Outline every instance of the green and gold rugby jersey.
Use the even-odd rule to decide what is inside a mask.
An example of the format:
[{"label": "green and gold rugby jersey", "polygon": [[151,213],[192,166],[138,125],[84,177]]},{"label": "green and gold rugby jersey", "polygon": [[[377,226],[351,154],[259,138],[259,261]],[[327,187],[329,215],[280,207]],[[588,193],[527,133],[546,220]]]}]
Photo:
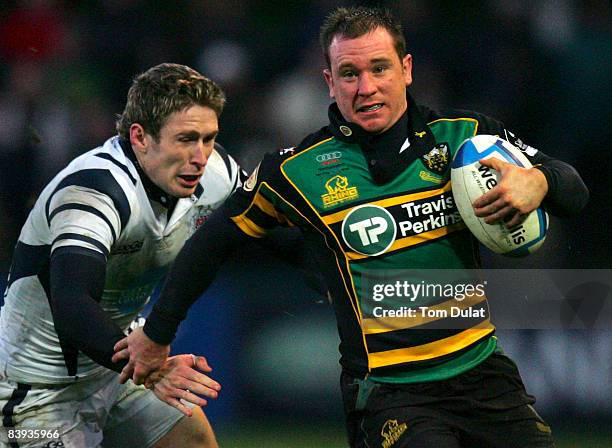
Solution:
[{"label": "green and gold rugby jersey", "polygon": [[[465,226],[455,206],[450,183],[450,163],[461,142],[479,133],[496,134],[513,141],[501,123],[475,112],[457,111],[441,114],[416,104],[409,96],[408,112],[399,123],[406,127],[407,139],[403,145],[384,154],[369,145],[369,137],[359,126],[343,121],[336,105],[330,106],[330,125],[309,136],[298,146],[265,157],[244,185],[227,203],[234,223],[248,236],[260,238],[276,225],[300,226],[317,256],[317,263],[327,282],[337,318],[341,341],[341,364],[352,372],[385,375],[401,372],[430,372],[425,377],[433,379],[457,374],[484,359],[495,350],[494,329],[486,312],[465,320],[462,328],[442,322],[440,317],[406,318],[377,316],[363,289],[364,278],[370,273],[396,269],[429,270],[478,268],[477,244]],[[486,307],[486,299],[481,297],[462,301],[463,309]],[[428,303],[432,308],[448,308],[453,298]],[[467,362],[456,362],[462,356]]]}]

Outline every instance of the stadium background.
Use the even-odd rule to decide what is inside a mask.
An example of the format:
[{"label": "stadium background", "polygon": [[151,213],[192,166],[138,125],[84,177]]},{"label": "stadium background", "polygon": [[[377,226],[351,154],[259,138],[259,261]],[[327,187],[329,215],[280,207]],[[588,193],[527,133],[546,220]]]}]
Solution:
[{"label": "stadium background", "polygon": [[[114,130],[114,114],[120,112],[133,75],[163,61],[189,64],[221,84],[229,101],[222,118],[219,142],[249,171],[265,151],[295,145],[304,134],[325,124],[328,96],[320,73],[323,65],[317,41],[318,29],[325,12],[342,1],[221,1],[165,2],[130,0],[86,1],[3,0],[0,17],[0,271],[4,283],[17,234],[39,189],[71,158],[103,142]],[[609,1],[547,0],[418,1],[376,2],[391,7],[403,20],[409,51],[414,56],[414,96],[431,105],[476,109],[501,119],[534,146],[577,167],[591,189],[592,199],[583,215],[563,222],[553,219],[546,247],[519,264],[485,253],[486,267],[574,268],[611,268],[610,246],[606,224],[610,224],[610,161],[612,10]],[[206,354],[224,388],[220,398],[207,407],[224,446],[334,447],[345,446],[338,388],[337,337],[332,311],[323,298],[308,288],[300,274],[262,249],[250,248],[224,266],[217,282],[182,326],[174,351]],[[537,395],[539,411],[554,425],[561,447],[612,446],[612,334],[608,331],[548,331],[501,331],[501,344],[518,362],[529,390]]]}]

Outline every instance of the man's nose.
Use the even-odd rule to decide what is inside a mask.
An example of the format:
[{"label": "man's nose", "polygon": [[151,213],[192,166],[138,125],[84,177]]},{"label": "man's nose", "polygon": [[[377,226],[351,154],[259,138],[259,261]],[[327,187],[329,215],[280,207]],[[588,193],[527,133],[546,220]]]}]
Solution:
[{"label": "man's nose", "polygon": [[363,72],[359,75],[358,84],[358,94],[364,96],[369,96],[376,92],[376,86],[375,82],[372,78],[370,73]]},{"label": "man's nose", "polygon": [[196,146],[196,148],[192,156],[190,162],[197,165],[201,167],[205,166],[207,162],[209,153],[206,145],[201,142]]}]

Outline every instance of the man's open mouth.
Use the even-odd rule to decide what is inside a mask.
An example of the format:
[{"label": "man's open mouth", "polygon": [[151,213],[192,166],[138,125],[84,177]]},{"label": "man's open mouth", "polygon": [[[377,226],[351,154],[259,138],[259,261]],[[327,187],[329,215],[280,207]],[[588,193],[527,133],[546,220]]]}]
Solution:
[{"label": "man's open mouth", "polygon": [[370,112],[378,110],[381,108],[382,108],[383,104],[381,103],[376,103],[376,104],[365,106],[360,107],[358,110],[358,112]]},{"label": "man's open mouth", "polygon": [[188,182],[193,182],[198,180],[200,176],[201,175],[179,175],[180,178]]}]

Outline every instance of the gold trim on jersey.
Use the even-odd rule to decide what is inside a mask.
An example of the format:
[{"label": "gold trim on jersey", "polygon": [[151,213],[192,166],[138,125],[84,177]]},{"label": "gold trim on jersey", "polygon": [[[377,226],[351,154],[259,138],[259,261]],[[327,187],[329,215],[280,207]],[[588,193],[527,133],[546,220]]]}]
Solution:
[{"label": "gold trim on jersey", "polygon": [[238,216],[231,217],[231,219],[239,228],[242,232],[252,237],[257,238],[262,238],[267,234],[267,230],[261,227],[242,214]]},{"label": "gold trim on jersey", "polygon": [[444,356],[459,351],[483,338],[494,331],[494,327],[488,319],[469,329],[463,331],[450,337],[417,346],[391,350],[381,352],[369,353],[368,357],[370,370],[371,369],[411,362],[428,360]]},{"label": "gold trim on jersey", "polygon": [[[441,317],[426,317],[418,314],[414,317],[393,317],[371,318],[364,318],[362,322],[363,329],[366,334],[375,334],[412,328],[426,324],[442,319]],[[451,306],[461,309],[465,309],[472,306],[475,306],[481,303],[486,304],[486,297],[483,295],[472,295],[466,297],[461,301],[454,299],[449,300],[435,305],[427,306],[428,309],[433,311],[442,310],[449,310]]]},{"label": "gold trim on jersey", "polygon": [[[387,250],[384,254],[389,254],[392,252],[412,246],[423,243],[430,240],[434,240],[442,237],[446,235],[467,228],[463,222],[459,222],[459,223],[447,225],[446,227],[442,227],[429,231],[403,238],[398,238]],[[351,251],[347,251],[346,254],[347,258],[352,261],[359,260],[370,257],[371,256]]]},{"label": "gold trim on jersey", "polygon": [[231,217],[232,221],[245,233],[250,236],[257,238],[261,238],[267,234],[267,230],[253,221],[247,215],[253,206],[257,207],[261,212],[275,219],[280,224],[288,224],[290,227],[295,225],[283,214],[278,212],[274,206],[260,191],[263,185],[273,191],[264,181],[258,188],[249,206],[244,212],[237,216]]}]

